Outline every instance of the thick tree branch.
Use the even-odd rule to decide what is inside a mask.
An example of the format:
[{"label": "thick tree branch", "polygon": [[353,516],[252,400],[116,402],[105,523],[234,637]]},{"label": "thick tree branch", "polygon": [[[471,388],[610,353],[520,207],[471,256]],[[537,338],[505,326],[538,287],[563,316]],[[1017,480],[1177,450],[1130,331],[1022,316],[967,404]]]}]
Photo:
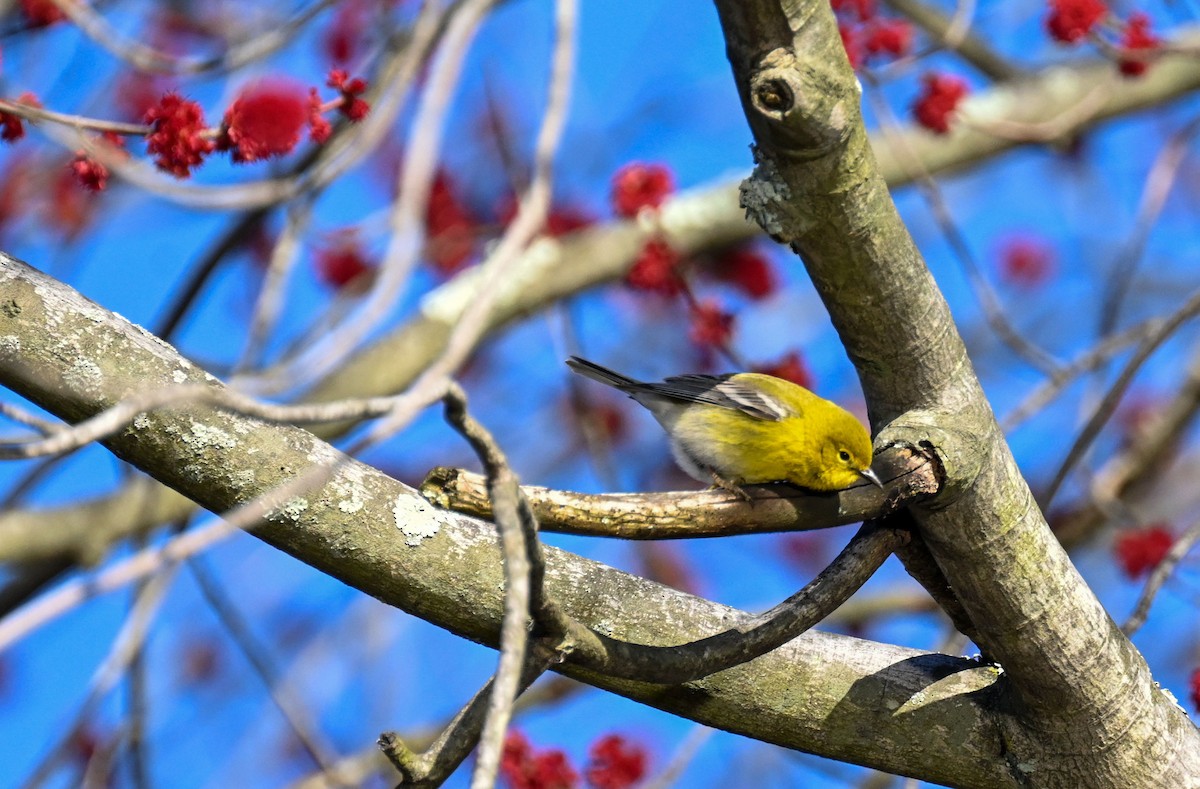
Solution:
[{"label": "thick tree branch", "polygon": [[[434,509],[410,489],[374,469],[348,459],[300,428],[270,424],[206,406],[188,406],[150,413],[107,443],[112,451],[217,512],[244,503],[320,466],[334,469],[320,487],[278,508],[253,531],[255,536],[358,589],[467,638],[491,645],[497,644],[503,602],[501,561],[493,526]],[[785,746],[937,782],[990,787],[1018,786],[998,761],[1000,713],[990,708],[999,673],[971,661],[811,631],[757,660],[675,688],[617,679],[566,664],[557,669],[590,683],[710,725]],[[65,419],[84,419],[134,391],[183,379],[220,386],[167,345],[92,304],[67,287],[8,257],[0,258],[0,372],[5,384]],[[546,591],[577,620],[625,642],[667,645],[696,639],[749,621],[746,614],[651,583],[560,550],[546,548]]]},{"label": "thick tree branch", "polygon": [[[1144,79],[1111,81],[1112,64],[1106,61],[1048,68],[1022,81],[978,94],[968,102],[972,117],[982,123],[1042,124],[1056,120],[1066,106],[1075,105],[1104,85],[1105,93],[1095,112],[1062,127],[1061,135],[1076,135],[1101,122],[1175,99],[1200,87],[1200,63],[1192,58],[1173,54],[1157,62]],[[489,332],[564,298],[623,276],[653,231],[632,222],[618,222],[574,234],[559,241],[546,239],[533,244],[515,266],[489,320]],[[428,295],[416,317],[356,355],[310,393],[310,399],[323,401],[392,393],[403,389],[444,351],[453,326],[482,274],[475,266]],[[100,547],[189,514],[194,505],[167,489],[157,486],[152,494],[123,490],[113,495],[42,511],[18,511],[0,517],[0,545],[13,543],[8,534],[37,535],[38,552],[29,558],[74,556],[82,533]],[[664,206],[659,223],[668,241],[684,255],[750,238],[762,231],[746,221],[737,199],[737,184],[731,182],[679,195]],[[1019,146],[1023,143],[965,127],[944,138],[911,127],[899,133],[928,173],[937,174],[966,167]],[[908,183],[911,170],[881,147],[878,170],[892,188]],[[334,436],[343,426],[317,431],[321,436]],[[1194,32],[1180,36],[1182,42],[1194,42],[1200,35]],[[96,524],[105,524],[103,535]]]},{"label": "thick tree branch", "polygon": [[1155,685],[1143,658],[1115,626],[1050,532],[1000,433],[945,302],[896,211],[862,123],[859,88],[844,54],[833,14],[827,3],[717,0],[735,78],[756,142],[757,169],[741,190],[748,213],[774,237],[798,251],[860,376],[873,426],[909,444],[933,446],[947,476],[940,493],[928,503],[911,508],[925,542],[972,623],[981,648],[1004,667],[1011,716],[1005,720],[1006,757],[1015,778],[1034,786],[1183,786],[1200,773],[1200,736],[1177,704]]}]

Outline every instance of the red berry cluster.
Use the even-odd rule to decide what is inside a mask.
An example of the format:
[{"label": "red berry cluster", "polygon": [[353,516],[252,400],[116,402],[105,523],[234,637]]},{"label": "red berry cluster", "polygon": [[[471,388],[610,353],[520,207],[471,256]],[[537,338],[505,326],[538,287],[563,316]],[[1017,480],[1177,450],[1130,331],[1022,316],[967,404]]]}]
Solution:
[{"label": "red berry cluster", "polygon": [[[1090,37],[1099,37],[1097,29],[1102,23],[1111,20],[1113,24],[1120,24],[1103,0],[1049,0],[1049,9],[1045,22],[1048,34],[1056,41],[1070,45],[1076,44]],[[1146,73],[1153,55],[1163,43],[1151,30],[1151,20],[1144,12],[1133,12],[1121,27],[1116,44],[1118,68],[1121,74],[1128,77],[1139,77]]]},{"label": "red berry cluster", "polygon": [[1114,553],[1125,575],[1131,579],[1136,579],[1149,573],[1161,563],[1174,543],[1174,537],[1164,524],[1156,524],[1134,531],[1129,531],[1119,536],[1114,544]]},{"label": "red berry cluster", "polygon": [[892,58],[902,57],[911,50],[913,38],[913,27],[905,20],[880,14],[873,0],[831,0],[831,4],[837,16],[839,32],[851,66],[856,69]]},{"label": "red berry cluster", "polygon": [[[578,789],[580,776],[571,765],[565,753],[558,749],[535,750],[523,733],[514,730],[509,732],[502,752],[500,774],[511,789]],[[592,789],[631,789],[646,776],[647,755],[644,749],[615,734],[611,734],[598,739],[589,749],[589,761],[583,772],[588,786]]]},{"label": "red berry cluster", "polygon": [[[643,246],[626,275],[625,284],[635,290],[670,298],[684,295],[690,308],[689,338],[702,349],[726,349],[733,332],[734,316],[712,299],[697,301],[682,274],[685,259],[661,234],[654,234]],[[620,168],[612,178],[612,202],[614,213],[619,216],[651,218],[674,190],[674,175],[662,164],[632,163]],[[767,257],[749,243],[729,247],[695,262],[704,264],[702,270],[716,280],[730,284],[750,299],[759,300],[770,296],[778,287],[774,271]]]},{"label": "red berry cluster", "polygon": [[961,101],[965,98],[969,91],[967,84],[961,77],[939,73],[925,73],[921,79],[921,91],[912,106],[913,115],[919,125],[938,134],[947,134],[950,130],[950,120]]}]

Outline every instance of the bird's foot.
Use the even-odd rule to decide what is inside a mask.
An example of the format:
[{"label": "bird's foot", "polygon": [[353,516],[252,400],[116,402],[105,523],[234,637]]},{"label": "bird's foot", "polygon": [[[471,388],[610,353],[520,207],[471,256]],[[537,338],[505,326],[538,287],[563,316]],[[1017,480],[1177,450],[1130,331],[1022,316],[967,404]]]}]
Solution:
[{"label": "bird's foot", "polygon": [[751,503],[753,499],[747,491],[733,482],[722,477],[715,472],[709,472],[714,482],[713,488],[721,488],[735,495],[744,501]]}]

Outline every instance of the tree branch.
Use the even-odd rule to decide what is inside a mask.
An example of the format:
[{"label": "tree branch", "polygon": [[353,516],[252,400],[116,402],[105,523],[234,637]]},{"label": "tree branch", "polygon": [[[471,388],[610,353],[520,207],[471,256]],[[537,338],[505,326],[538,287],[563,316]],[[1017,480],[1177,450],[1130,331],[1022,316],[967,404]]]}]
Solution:
[{"label": "tree branch", "polygon": [[[153,412],[142,426],[109,439],[109,449],[218,513],[320,468],[333,468],[322,484],[270,513],[251,533],[270,544],[352,586],[459,635],[490,645],[497,644],[503,600],[501,562],[493,526],[432,508],[412,490],[372,468],[343,457],[306,431],[197,405]],[[999,712],[991,708],[999,673],[972,661],[811,631],[754,661],[675,688],[614,678],[567,663],[555,670],[659,708],[764,741],[937,782],[994,787],[1018,786],[1000,762]],[[201,382],[206,376],[171,348],[50,278],[9,257],[1,257],[0,274],[0,375],[4,383],[58,416],[82,420],[134,391],[184,379]],[[546,547],[546,592],[580,622],[630,644],[670,645],[697,639],[749,621],[746,614],[660,586],[563,551]]]},{"label": "tree branch", "polygon": [[[736,81],[756,143],[757,168],[741,189],[746,210],[770,235],[799,253],[858,372],[873,426],[912,445],[933,447],[945,473],[944,485],[930,502],[911,508],[921,535],[974,628],[980,647],[1005,668],[1004,694],[1013,713],[1002,726],[1012,777],[1035,786],[1086,785],[1100,787],[1183,785],[1200,773],[1200,736],[1179,706],[1155,685],[1143,658],[1122,634],[1083,581],[1048,528],[998,428],[944,300],[897,213],[861,120],[859,87],[845,57],[833,14],[828,3],[716,0]],[[930,147],[947,143],[929,138]]]}]

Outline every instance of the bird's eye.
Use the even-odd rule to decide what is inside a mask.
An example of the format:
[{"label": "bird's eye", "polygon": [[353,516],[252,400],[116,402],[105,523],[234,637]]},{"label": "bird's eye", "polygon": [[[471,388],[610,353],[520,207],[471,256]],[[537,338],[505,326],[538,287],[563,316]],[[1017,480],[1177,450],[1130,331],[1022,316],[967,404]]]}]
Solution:
[{"label": "bird's eye", "polygon": [[850,455],[846,450],[841,450],[838,454],[841,461],[846,462],[850,461]]}]

